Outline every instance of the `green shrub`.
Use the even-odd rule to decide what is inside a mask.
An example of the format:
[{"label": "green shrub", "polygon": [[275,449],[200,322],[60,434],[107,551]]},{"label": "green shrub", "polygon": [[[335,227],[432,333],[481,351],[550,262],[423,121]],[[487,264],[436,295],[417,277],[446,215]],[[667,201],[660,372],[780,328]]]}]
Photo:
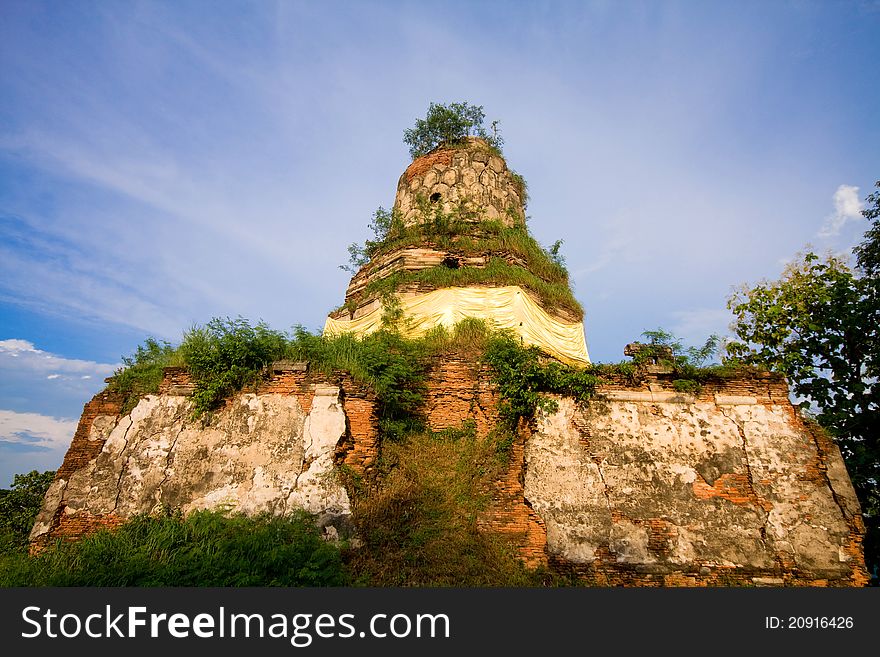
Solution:
[{"label": "green shrub", "polygon": [[397,332],[383,330],[360,338],[345,334],[337,336],[316,336],[297,326],[287,348],[288,357],[309,361],[311,369],[328,373],[338,370],[347,371],[356,380],[371,386],[376,396],[378,416],[381,434],[392,439],[398,438],[408,431],[420,429],[422,425],[418,412],[423,396],[427,364],[424,341],[403,339]]},{"label": "green shrub", "polygon": [[342,269],[354,274],[372,258],[382,250],[384,244],[404,233],[406,229],[403,224],[402,218],[397,211],[389,211],[380,206],[375,212],[368,226],[374,237],[365,241],[363,245],[356,243],[350,244],[348,248],[349,256],[349,263],[338,266]]},{"label": "green shrub", "polygon": [[556,412],[558,404],[547,393],[572,396],[581,404],[591,399],[600,380],[591,367],[583,368],[566,365],[547,358],[536,346],[524,346],[520,340],[508,333],[500,333],[488,342],[484,357],[493,370],[493,380],[502,399],[499,410],[509,430],[514,431],[521,419],[531,419],[539,411]]},{"label": "green shrub", "polygon": [[699,394],[702,388],[702,384],[697,379],[675,379],[672,383],[673,389],[678,392],[695,395]]},{"label": "green shrub", "polygon": [[76,542],[57,542],[36,556],[12,555],[0,560],[0,586],[338,586],[346,583],[339,549],[322,538],[310,516],[300,514],[285,518],[268,516],[249,517],[201,511],[184,518],[178,515],[136,517],[114,530],[103,530]]},{"label": "green shrub", "polygon": [[714,374],[719,375],[723,370],[703,367],[717,354],[719,345],[719,336],[712,334],[701,347],[684,348],[682,341],[663,329],[659,328],[652,331],[646,331],[641,334],[650,340],[633,358],[633,363],[637,365],[647,362],[654,361],[671,368],[673,373],[677,378],[672,383],[674,389],[679,392],[698,395],[704,382]]},{"label": "green shrub", "polygon": [[288,340],[284,333],[270,329],[263,321],[252,327],[246,319],[240,317],[236,319],[215,318],[203,327],[196,326],[186,333],[178,351],[194,378],[196,386],[193,396],[195,416],[199,416],[215,407],[222,399],[256,381],[262,369],[274,361],[283,358],[287,350]]},{"label": "green shrub", "polygon": [[110,379],[107,390],[123,395],[124,399],[121,412],[128,413],[144,395],[157,393],[162,379],[164,368],[175,363],[177,355],[175,349],[167,342],[148,337],[143,344],[138,346],[134,355],[122,358],[123,367],[118,369]]}]

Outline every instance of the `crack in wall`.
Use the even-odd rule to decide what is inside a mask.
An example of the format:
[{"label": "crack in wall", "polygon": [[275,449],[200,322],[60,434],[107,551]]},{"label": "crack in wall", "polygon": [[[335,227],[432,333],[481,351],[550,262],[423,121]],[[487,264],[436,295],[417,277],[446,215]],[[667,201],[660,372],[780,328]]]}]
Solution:
[{"label": "crack in wall", "polygon": [[614,525],[612,505],[610,498],[609,488],[601,466],[602,459],[592,453],[589,441],[586,446],[580,442],[581,433],[573,416],[571,423],[574,430],[573,432],[577,439],[577,446],[582,448],[583,452],[595,466],[600,480],[602,484],[602,490],[609,516],[609,532],[607,538],[607,545],[612,545]]},{"label": "crack in wall", "polygon": [[[121,482],[126,470],[128,463],[131,458],[131,452],[128,452],[121,466],[116,486],[116,495],[113,508],[111,509],[111,513],[116,511],[118,507],[121,494]],[[129,420],[129,425],[124,432],[123,439],[124,444],[120,454],[125,453],[128,448],[128,434],[134,424],[130,414],[125,417]]]},{"label": "crack in wall", "polygon": [[834,502],[839,509],[848,526],[852,527],[852,522],[853,516],[846,509],[835,489],[827,471],[826,455],[817,437],[811,428],[805,427],[817,450],[817,457],[819,461],[819,469],[825,482],[827,487],[830,491]]},{"label": "crack in wall", "polygon": [[174,459],[174,451],[177,443],[181,435],[185,429],[185,423],[181,423],[180,428],[173,439],[166,456],[166,461],[165,466],[163,469],[163,478],[157,486],[156,491],[157,502],[161,503],[162,493],[162,489],[169,477],[169,471]]},{"label": "crack in wall", "polygon": [[724,407],[716,406],[720,414],[726,418],[736,426],[739,435],[741,439],[741,444],[748,485],[752,495],[755,500],[755,504],[764,514],[763,525],[760,530],[760,539],[766,550],[773,552],[767,544],[767,530],[769,523],[770,510],[764,508],[755,488],[754,479],[749,458],[747,437],[743,425],[725,411]]},{"label": "crack in wall", "polygon": [[311,424],[309,421],[309,417],[307,417],[304,426],[304,439],[308,436],[308,443],[306,444],[305,440],[303,442],[303,453],[302,462],[299,466],[294,482],[294,490],[299,490],[299,480],[302,475],[308,472],[315,457],[309,459],[308,454],[313,442],[311,434]]}]

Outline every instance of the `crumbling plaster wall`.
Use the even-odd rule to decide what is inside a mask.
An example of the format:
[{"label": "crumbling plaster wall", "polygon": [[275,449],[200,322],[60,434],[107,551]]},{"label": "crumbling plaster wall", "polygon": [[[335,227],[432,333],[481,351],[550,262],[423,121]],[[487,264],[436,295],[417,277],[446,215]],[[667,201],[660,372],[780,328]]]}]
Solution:
[{"label": "crumbling plaster wall", "polygon": [[133,515],[169,508],[187,513],[199,509],[226,509],[250,514],[267,513],[282,515],[301,508],[316,515],[328,534],[347,532],[351,505],[335,464],[346,463],[359,473],[372,469],[375,459],[375,434],[364,424],[373,424],[371,401],[357,396],[358,386],[350,386],[354,394],[346,400],[339,385],[310,382],[292,374],[276,377],[261,390],[237,395],[207,420],[193,419],[188,378],[173,370],[166,373],[162,394],[143,397],[129,414],[119,415],[121,400],[103,392],[87,404],[69,452],[46,496],[30,538],[37,545],[57,536],[77,537],[104,526],[112,526]]},{"label": "crumbling plaster wall", "polygon": [[609,584],[729,583],[748,584],[862,584],[864,573],[859,506],[837,447],[804,425],[790,404],[760,404],[755,397],[717,395],[709,401],[669,392],[615,392],[580,409],[571,399],[559,399],[559,411],[538,418],[536,429],[526,446],[524,497],[546,524],[548,557],[571,570]]}]

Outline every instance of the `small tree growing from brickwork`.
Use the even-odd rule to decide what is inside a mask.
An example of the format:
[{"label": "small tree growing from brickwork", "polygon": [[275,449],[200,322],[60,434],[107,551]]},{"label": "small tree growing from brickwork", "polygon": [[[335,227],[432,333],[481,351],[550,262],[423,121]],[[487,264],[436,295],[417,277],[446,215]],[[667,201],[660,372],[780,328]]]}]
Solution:
[{"label": "small tree growing from brickwork", "polygon": [[404,143],[410,147],[410,154],[414,159],[429,152],[442,143],[451,144],[461,143],[469,136],[476,136],[486,140],[489,145],[500,151],[503,141],[497,127],[497,121],[493,122],[491,135],[483,126],[485,115],[482,106],[471,105],[467,102],[446,104],[430,103],[426,119],[417,119],[415,126],[404,131]]}]

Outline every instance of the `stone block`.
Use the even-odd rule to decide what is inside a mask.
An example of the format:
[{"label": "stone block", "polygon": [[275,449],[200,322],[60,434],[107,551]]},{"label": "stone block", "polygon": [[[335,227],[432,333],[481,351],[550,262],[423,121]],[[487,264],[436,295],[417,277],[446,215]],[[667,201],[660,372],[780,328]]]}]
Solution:
[{"label": "stone block", "polygon": [[309,365],[308,361],[279,360],[272,363],[271,368],[272,372],[278,373],[285,372],[304,372],[308,371]]},{"label": "stone block", "polygon": [[758,403],[757,398],[753,396],[717,394],[714,396],[716,405],[753,405]]}]

